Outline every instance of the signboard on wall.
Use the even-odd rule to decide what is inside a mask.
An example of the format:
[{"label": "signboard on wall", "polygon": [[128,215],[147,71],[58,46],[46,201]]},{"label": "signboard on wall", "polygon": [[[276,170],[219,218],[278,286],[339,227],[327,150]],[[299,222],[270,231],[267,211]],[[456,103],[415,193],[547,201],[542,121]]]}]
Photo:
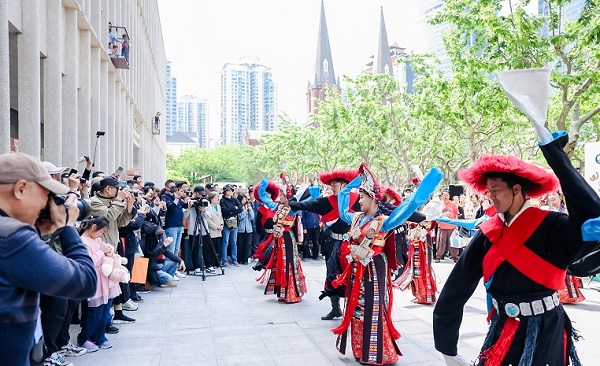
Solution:
[{"label": "signboard on wall", "polygon": [[586,180],[594,190],[600,195],[600,142],[590,142],[585,144],[585,157],[584,176]]}]

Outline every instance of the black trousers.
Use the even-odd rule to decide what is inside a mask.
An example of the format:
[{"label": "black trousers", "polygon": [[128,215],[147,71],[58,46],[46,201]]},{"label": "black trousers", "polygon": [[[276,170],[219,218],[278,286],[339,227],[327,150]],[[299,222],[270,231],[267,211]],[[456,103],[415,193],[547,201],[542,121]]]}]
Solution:
[{"label": "black trousers", "polygon": [[64,319],[55,344],[59,347],[57,348],[60,349],[68,344],[70,340],[70,336],[69,331],[73,314],[78,310],[79,304],[79,300],[68,300],[68,305],[66,315]]},{"label": "black trousers", "polygon": [[[303,258],[307,258],[312,257],[313,259],[317,259],[319,255],[319,245],[320,227],[310,229],[306,229],[303,245]],[[309,241],[312,242],[312,256],[311,254],[311,250],[309,245]]]},{"label": "black trousers", "polygon": [[[202,236],[198,235],[190,235],[189,239],[192,246],[192,261],[194,269],[201,268],[200,257],[200,246],[202,245],[202,254],[204,261],[205,268],[212,267],[217,267],[219,263],[213,243],[209,234],[207,234]],[[201,244],[200,241],[203,240]]]},{"label": "black trousers", "polygon": [[68,300],[49,296],[41,294],[40,298],[41,320],[42,329],[44,337],[44,341],[46,345],[48,354],[46,357],[53,353],[58,351],[60,348],[57,343],[57,339],[67,314],[68,304]]},{"label": "black trousers", "polygon": [[253,233],[243,232],[238,232],[237,241],[237,258],[239,263],[246,264],[248,263],[248,259],[250,255],[252,244],[252,237]]}]

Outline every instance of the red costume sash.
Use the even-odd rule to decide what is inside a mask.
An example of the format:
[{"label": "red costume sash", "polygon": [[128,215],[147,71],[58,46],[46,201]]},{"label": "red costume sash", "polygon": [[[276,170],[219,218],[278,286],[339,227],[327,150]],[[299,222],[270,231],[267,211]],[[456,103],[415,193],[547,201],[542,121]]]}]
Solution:
[{"label": "red costume sash", "polygon": [[565,271],[555,266],[536,254],[524,245],[525,243],[537,229],[549,212],[531,207],[522,212],[510,226],[506,226],[498,215],[483,223],[480,228],[484,234],[493,244],[486,254],[482,262],[484,281],[487,282],[502,263],[507,261],[520,272],[533,281],[552,290],[560,290],[564,285]]},{"label": "red costume sash", "polygon": [[258,210],[261,214],[261,224],[264,228],[264,226],[269,218],[273,218],[275,215],[275,211],[274,211],[263,205],[261,205]]},{"label": "red costume sash", "polygon": [[[337,199],[337,195],[331,195],[327,197],[329,202],[332,207],[332,210],[322,216],[324,222],[327,223],[339,219],[338,203]],[[356,212],[352,208],[356,202],[359,198],[359,194],[355,192],[351,192],[350,195],[349,212],[351,213]]]}]

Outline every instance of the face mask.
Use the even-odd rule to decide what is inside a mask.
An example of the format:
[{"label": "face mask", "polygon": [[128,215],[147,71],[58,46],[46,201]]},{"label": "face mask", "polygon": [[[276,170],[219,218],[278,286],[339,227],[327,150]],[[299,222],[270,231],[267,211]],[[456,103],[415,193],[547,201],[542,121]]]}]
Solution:
[{"label": "face mask", "polygon": [[169,190],[170,193],[175,193],[177,189],[174,185],[173,187],[170,187]]}]

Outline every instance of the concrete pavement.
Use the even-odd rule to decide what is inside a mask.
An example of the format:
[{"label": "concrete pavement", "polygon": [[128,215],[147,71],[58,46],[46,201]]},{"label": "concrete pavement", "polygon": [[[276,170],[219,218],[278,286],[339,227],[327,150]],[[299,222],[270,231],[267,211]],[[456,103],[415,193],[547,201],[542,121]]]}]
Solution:
[{"label": "concrete pavement", "polygon": [[[125,313],[136,319],[136,324],[119,324],[120,333],[106,336],[115,343],[111,349],[66,359],[78,366],[113,366],[238,365],[279,365],[283,366],[304,365],[356,365],[349,346],[346,356],[339,354],[335,348],[336,337],[329,331],[340,321],[321,321],[320,317],[329,311],[329,300],[318,301],[325,274],[325,262],[321,260],[309,260],[302,263],[307,280],[308,292],[299,304],[280,304],[273,295],[263,295],[264,286],[254,280],[260,274],[251,269],[251,265],[225,269],[225,275],[208,277],[204,283],[200,277],[190,275],[179,281],[177,288],[159,288],[143,296],[145,301],[140,303],[138,311]],[[404,355],[397,364],[426,366],[443,365],[442,356],[433,348],[432,325],[433,306],[413,304],[411,291],[402,292],[395,289],[393,319],[402,336],[399,342],[400,348]],[[566,306],[567,312],[585,339],[577,343],[580,358],[584,365],[594,365],[600,357],[600,336],[597,312],[600,308],[600,292],[590,289],[585,279],[584,295],[588,298],[584,303]],[[472,360],[476,357],[483,342],[487,327],[485,320],[485,294],[483,286],[479,286],[473,297],[466,305],[459,344],[459,352]],[[434,265],[440,290],[453,265],[450,260]],[[73,341],[80,327],[74,325],[70,328]],[[591,286],[600,287],[600,283],[593,282]]]}]

